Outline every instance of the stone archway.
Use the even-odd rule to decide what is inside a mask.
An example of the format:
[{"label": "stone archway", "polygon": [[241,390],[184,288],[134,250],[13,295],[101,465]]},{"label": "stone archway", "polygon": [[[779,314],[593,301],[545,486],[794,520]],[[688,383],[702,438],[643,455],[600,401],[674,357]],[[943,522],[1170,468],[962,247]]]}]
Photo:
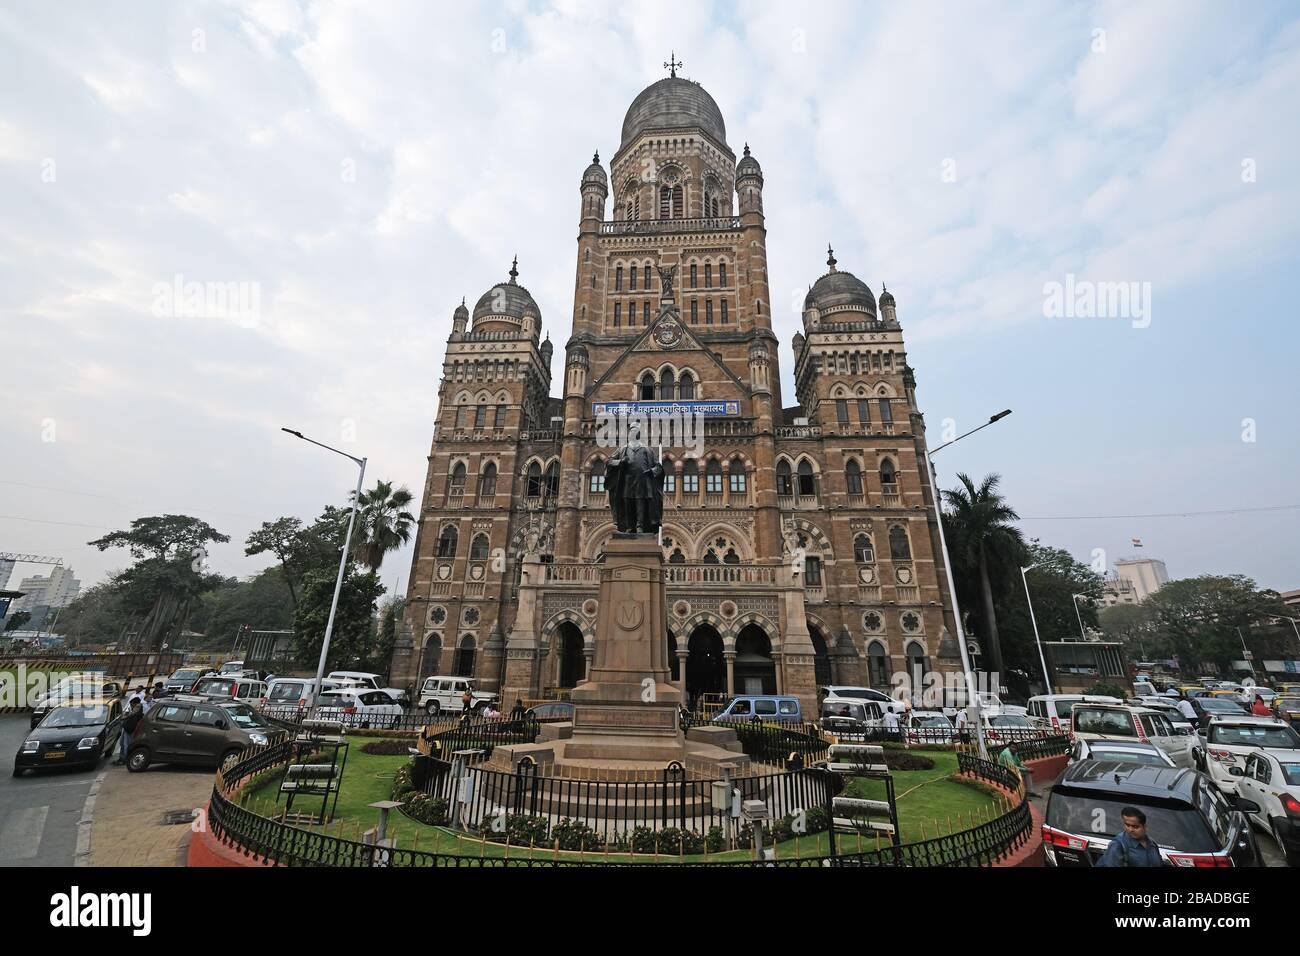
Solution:
[{"label": "stone archway", "polygon": [[431,633],[426,640],[421,656],[417,687],[422,686],[425,679],[431,676],[440,676],[442,644],[440,637],[437,633]]},{"label": "stone archway", "polygon": [[462,637],[455,654],[454,669],[455,676],[466,677],[474,677],[476,651],[476,645],[475,638],[471,635],[467,634]]},{"label": "stone archway", "polygon": [[734,681],[736,694],[773,694],[777,693],[776,670],[772,656],[771,643],[765,631],[756,624],[751,623],[745,626],[738,634],[735,642]]},{"label": "stone archway", "polygon": [[832,665],[824,635],[819,626],[809,619],[807,625],[814,651],[815,682],[820,687],[834,683]]},{"label": "stone archway", "polygon": [[558,687],[571,689],[586,678],[586,664],[584,652],[584,639],[581,631],[572,621],[563,621],[558,626],[552,641],[557,653],[557,675]]},{"label": "stone archway", "polygon": [[723,652],[723,641],[717,629],[710,624],[702,623],[692,631],[688,643],[688,654],[686,664],[686,690],[690,700],[694,701],[702,694],[719,694],[727,692],[725,659]]}]

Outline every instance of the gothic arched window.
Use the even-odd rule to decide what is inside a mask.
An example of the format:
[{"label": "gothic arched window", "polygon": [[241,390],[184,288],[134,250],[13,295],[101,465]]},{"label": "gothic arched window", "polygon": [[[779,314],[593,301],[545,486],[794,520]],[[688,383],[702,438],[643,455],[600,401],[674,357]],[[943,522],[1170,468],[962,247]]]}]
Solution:
[{"label": "gothic arched window", "polygon": [[674,372],[670,369],[665,369],[661,374],[660,380],[659,395],[661,399],[669,400],[674,398],[675,382],[675,377]]},{"label": "gothic arched window", "polygon": [[540,465],[535,461],[529,464],[526,474],[526,497],[540,497],[542,489],[542,473]]},{"label": "gothic arched window", "polygon": [[704,269],[705,288],[710,289],[713,287],[712,282],[712,267],[711,263],[706,263]]},{"label": "gothic arched window", "polygon": [[450,485],[453,490],[462,490],[466,481],[466,468],[463,462],[458,462],[453,468],[450,479]]},{"label": "gothic arched window", "polygon": [[690,372],[683,372],[679,381],[679,397],[682,399],[695,399],[695,385],[693,377]]},{"label": "gothic arched window", "polygon": [[890,528],[889,535],[890,552],[892,560],[910,560],[911,556],[909,539],[903,526],[895,525]]},{"label": "gothic arched window", "polygon": [[660,188],[659,197],[659,219],[667,219],[671,218],[672,200],[672,189],[666,185]]},{"label": "gothic arched window", "polygon": [[634,292],[637,288],[638,268],[635,264],[630,267],[630,280],[629,289]]},{"label": "gothic arched window", "polygon": [[694,494],[698,493],[699,487],[698,463],[693,459],[689,459],[684,462],[682,476],[682,489],[684,494]]},{"label": "gothic arched window", "polygon": [[442,529],[439,537],[437,554],[438,558],[454,558],[456,555],[458,539],[458,532],[455,526],[449,524]]},{"label": "gothic arched window", "polygon": [[672,218],[676,219],[680,219],[684,217],[684,197],[683,188],[680,184],[672,187]]},{"label": "gothic arched window", "polygon": [[615,291],[622,291],[623,283],[623,273],[624,269],[622,265],[618,265],[615,270]]},{"label": "gothic arched window", "polygon": [[727,285],[727,268],[725,262],[719,262],[719,286],[724,289]]},{"label": "gothic arched window", "polygon": [[721,463],[716,459],[709,459],[706,464],[705,474],[706,480],[706,487],[705,489],[707,493],[722,493],[722,470]]},{"label": "gothic arched window", "polygon": [[857,534],[854,539],[854,555],[856,563],[865,564],[874,563],[874,552],[870,537],[865,534]]},{"label": "gothic arched window", "polygon": [[593,464],[590,471],[589,488],[590,493],[595,494],[605,493],[606,463],[602,460],[598,459]]},{"label": "gothic arched window", "polygon": [[653,400],[655,397],[655,390],[656,384],[654,376],[652,372],[648,371],[641,377],[639,396],[640,400]]},{"label": "gothic arched window", "polygon": [[776,474],[777,495],[790,496],[793,494],[792,478],[791,468],[789,462],[783,459],[777,463]]},{"label": "gothic arched window", "polygon": [[554,461],[546,468],[545,479],[545,489],[546,493],[549,497],[554,498],[558,496],[559,484],[559,461]]},{"label": "gothic arched window", "polygon": [[805,458],[800,460],[797,470],[798,476],[798,492],[800,496],[814,496],[816,492],[815,479],[813,470],[809,461]]},{"label": "gothic arched window", "polygon": [[469,558],[473,561],[481,561],[488,559],[489,549],[489,540],[487,534],[476,534],[472,540]]},{"label": "gothic arched window", "polygon": [[895,486],[897,481],[897,474],[894,466],[891,460],[885,459],[880,466],[880,479],[883,487]]},{"label": "gothic arched window", "polygon": [[863,492],[863,487],[861,470],[856,460],[850,459],[847,463],[845,469],[846,489],[848,494],[855,495],[861,495]]},{"label": "gothic arched window", "polygon": [[489,497],[494,496],[496,492],[497,474],[497,467],[495,463],[489,462],[484,469],[480,481],[480,486],[479,495]]},{"label": "gothic arched window", "polygon": [[728,324],[728,302],[724,297],[720,304],[720,320],[721,324]]},{"label": "gothic arched window", "polygon": [[746,491],[746,475],[744,461],[738,458],[734,458],[729,463],[728,470],[729,474],[730,490],[731,494],[744,494]]},{"label": "gothic arched window", "polygon": [[869,681],[872,687],[879,688],[890,688],[889,659],[884,648],[879,641],[873,641],[868,650],[868,665]]},{"label": "gothic arched window", "polygon": [[698,282],[697,264],[693,263],[690,266],[690,288],[694,289],[697,288]]}]

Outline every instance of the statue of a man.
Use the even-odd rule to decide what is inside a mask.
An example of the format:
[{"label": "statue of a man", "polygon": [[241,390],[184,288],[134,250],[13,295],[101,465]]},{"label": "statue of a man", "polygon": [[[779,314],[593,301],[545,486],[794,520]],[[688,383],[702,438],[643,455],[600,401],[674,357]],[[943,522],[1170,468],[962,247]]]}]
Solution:
[{"label": "statue of a man", "polygon": [[[626,533],[657,534],[662,518],[662,507],[664,470],[656,454],[641,441],[638,431],[633,430],[627,444],[620,448],[606,467],[606,486],[612,514],[619,532]],[[610,470],[615,472],[615,487],[610,487]]]},{"label": "statue of a man", "polygon": [[661,298],[665,300],[673,298],[673,283],[677,266],[664,267],[656,265],[656,268],[660,278],[662,287]]}]

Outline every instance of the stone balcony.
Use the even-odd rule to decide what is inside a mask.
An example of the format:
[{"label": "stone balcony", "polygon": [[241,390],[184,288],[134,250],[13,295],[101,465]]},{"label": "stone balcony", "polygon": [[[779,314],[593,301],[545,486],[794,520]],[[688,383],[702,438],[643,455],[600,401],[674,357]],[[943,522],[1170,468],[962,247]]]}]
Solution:
[{"label": "stone balcony", "polygon": [[629,236],[726,231],[735,231],[741,228],[741,218],[737,216],[684,219],[656,219],[611,221],[601,222],[599,234],[609,236]]}]

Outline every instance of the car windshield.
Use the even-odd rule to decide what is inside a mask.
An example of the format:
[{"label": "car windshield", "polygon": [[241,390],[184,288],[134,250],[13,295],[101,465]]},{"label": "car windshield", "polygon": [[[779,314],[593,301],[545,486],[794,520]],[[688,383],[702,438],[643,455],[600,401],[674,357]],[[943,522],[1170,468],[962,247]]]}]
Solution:
[{"label": "car windshield", "polygon": [[824,702],[822,708],[822,717],[835,717],[852,718],[860,720],[865,719],[865,710],[863,705],[840,702]]},{"label": "car windshield", "polygon": [[171,677],[172,680],[185,680],[192,681],[197,679],[201,676],[202,671],[198,669],[178,669]]},{"label": "car windshield", "polygon": [[103,725],[107,719],[107,708],[102,705],[90,705],[79,707],[60,707],[53,710],[40,722],[41,729],[87,727]]},{"label": "car windshield", "polygon": [[1098,734],[1110,737],[1118,736],[1131,737],[1138,736],[1131,715],[1125,711],[1095,709],[1082,706],[1075,706],[1073,716],[1073,726],[1076,733]]},{"label": "car windshield", "polygon": [[231,695],[235,684],[233,680],[213,678],[201,681],[197,686],[196,693],[203,695]]},{"label": "car windshield", "polygon": [[269,700],[277,702],[290,701],[296,702],[304,697],[305,683],[293,682],[291,683],[278,683],[273,686],[269,695]]},{"label": "car windshield", "polygon": [[229,715],[234,725],[241,728],[267,727],[268,723],[262,716],[247,705],[223,707],[224,712]]},{"label": "car windshield", "polygon": [[1227,698],[1202,697],[1197,699],[1201,708],[1207,711],[1242,712],[1242,707],[1238,704]]},{"label": "car windshield", "polygon": [[1207,853],[1222,849],[1199,813],[1192,808],[1176,808],[1165,805],[1151,805],[1134,796],[1115,798],[1105,794],[1063,792],[1058,786],[1052,793],[1048,807],[1046,823],[1053,828],[1077,835],[1111,838],[1123,829],[1122,811],[1125,806],[1135,806],[1146,814],[1148,835],[1158,846],[1188,853]]},{"label": "car windshield", "polygon": [[1211,724],[1207,743],[1214,744],[1237,745],[1278,749],[1300,749],[1300,736],[1288,726]]},{"label": "car windshield", "polygon": [[318,705],[321,707],[338,707],[351,706],[355,699],[336,694],[324,693],[318,696]]},{"label": "car windshield", "polygon": [[925,714],[923,715],[914,715],[913,720],[914,725],[929,727],[949,727],[951,725],[946,716],[939,714]]},{"label": "car windshield", "polygon": [[1090,750],[1090,759],[1154,766],[1168,767],[1168,763],[1158,752],[1143,750],[1115,748],[1094,748]]},{"label": "car windshield", "polygon": [[993,716],[989,718],[990,725],[994,727],[1011,728],[1032,728],[1032,724],[1026,716],[1015,714],[1003,714]]},{"label": "car windshield", "polygon": [[1279,708],[1286,709],[1300,709],[1300,697],[1289,696],[1279,697],[1274,698],[1274,702]]}]

